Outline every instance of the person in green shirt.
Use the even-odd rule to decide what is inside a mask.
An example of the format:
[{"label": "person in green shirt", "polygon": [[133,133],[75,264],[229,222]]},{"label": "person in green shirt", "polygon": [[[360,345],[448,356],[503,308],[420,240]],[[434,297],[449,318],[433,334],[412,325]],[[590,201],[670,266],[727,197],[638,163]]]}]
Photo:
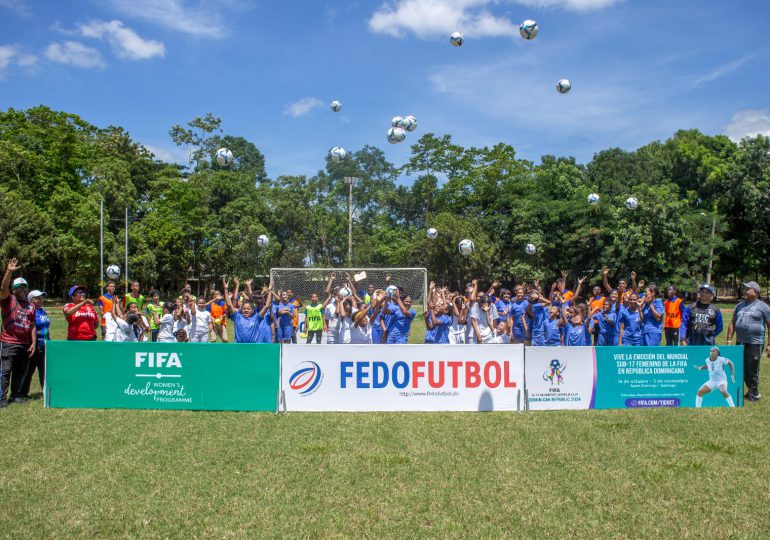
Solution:
[{"label": "person in green shirt", "polygon": [[152,290],[150,294],[150,299],[145,308],[146,315],[150,326],[152,342],[156,342],[159,330],[159,326],[160,320],[163,315],[163,307],[159,299],[159,290]]},{"label": "person in green shirt", "polygon": [[309,304],[305,306],[305,320],[307,331],[307,344],[311,344],[314,336],[317,344],[321,344],[321,336],[325,329],[325,321],[323,315],[322,317],[323,306],[320,302],[317,294],[313,293]]},{"label": "person in green shirt", "polygon": [[128,311],[128,306],[133,303],[136,303],[139,313],[143,312],[145,301],[145,297],[140,294],[140,285],[138,281],[133,281],[131,284],[131,289],[129,293],[124,298],[124,306],[123,304],[124,311]]}]

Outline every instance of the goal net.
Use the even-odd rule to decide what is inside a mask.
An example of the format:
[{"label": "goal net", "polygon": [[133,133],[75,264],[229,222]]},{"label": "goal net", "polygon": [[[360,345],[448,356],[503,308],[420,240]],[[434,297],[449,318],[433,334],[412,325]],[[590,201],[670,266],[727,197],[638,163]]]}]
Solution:
[{"label": "goal net", "polygon": [[370,284],[376,289],[384,289],[391,284],[403,288],[405,295],[411,295],[415,304],[423,304],[427,294],[427,270],[423,268],[271,268],[270,277],[275,290],[284,290],[291,289],[296,297],[306,303],[312,293],[316,293],[321,301],[325,300],[325,292],[329,275],[334,272],[333,288],[344,286],[348,274],[355,285],[357,291],[366,290]]}]

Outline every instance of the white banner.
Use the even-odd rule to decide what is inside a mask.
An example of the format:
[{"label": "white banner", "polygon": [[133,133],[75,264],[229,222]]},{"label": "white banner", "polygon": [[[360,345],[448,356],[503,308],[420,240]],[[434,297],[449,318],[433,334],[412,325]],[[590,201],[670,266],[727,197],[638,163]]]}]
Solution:
[{"label": "white banner", "polygon": [[282,347],[282,385],[285,411],[486,411],[523,409],[524,349],[522,345],[328,345],[294,345]]},{"label": "white banner", "polygon": [[594,347],[527,347],[525,365],[526,383],[529,410],[587,409],[594,407],[596,380],[596,365]]}]

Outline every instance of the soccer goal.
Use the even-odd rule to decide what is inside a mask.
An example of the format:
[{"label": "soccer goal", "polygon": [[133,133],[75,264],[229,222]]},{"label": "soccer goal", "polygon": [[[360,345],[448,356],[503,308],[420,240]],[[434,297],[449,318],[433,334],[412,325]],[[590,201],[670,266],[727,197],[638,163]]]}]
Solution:
[{"label": "soccer goal", "polygon": [[389,285],[395,285],[403,288],[405,295],[411,295],[415,304],[423,304],[427,294],[427,270],[423,268],[271,268],[270,276],[274,289],[281,290],[291,289],[295,296],[304,302],[308,300],[312,293],[317,293],[321,301],[325,300],[325,290],[330,273],[334,272],[333,288],[344,286],[348,274],[358,290],[367,289],[370,284],[376,289],[384,289]]}]

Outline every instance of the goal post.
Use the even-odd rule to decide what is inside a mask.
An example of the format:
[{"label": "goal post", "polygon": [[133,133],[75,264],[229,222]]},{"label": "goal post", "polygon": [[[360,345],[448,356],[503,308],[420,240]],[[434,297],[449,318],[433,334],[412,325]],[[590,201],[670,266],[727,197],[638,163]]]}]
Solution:
[{"label": "goal post", "polygon": [[[350,276],[357,290],[366,289],[371,284],[375,289],[384,289],[390,284],[402,287],[405,295],[412,295],[413,303],[422,305],[427,295],[427,270],[423,268],[270,268],[270,278],[274,288],[282,290],[291,289],[296,297],[306,303],[312,293],[316,293],[321,301],[325,300],[325,291],[330,273],[335,272],[333,287],[342,287],[345,283],[345,274]],[[386,280],[389,275],[391,280]]]}]

